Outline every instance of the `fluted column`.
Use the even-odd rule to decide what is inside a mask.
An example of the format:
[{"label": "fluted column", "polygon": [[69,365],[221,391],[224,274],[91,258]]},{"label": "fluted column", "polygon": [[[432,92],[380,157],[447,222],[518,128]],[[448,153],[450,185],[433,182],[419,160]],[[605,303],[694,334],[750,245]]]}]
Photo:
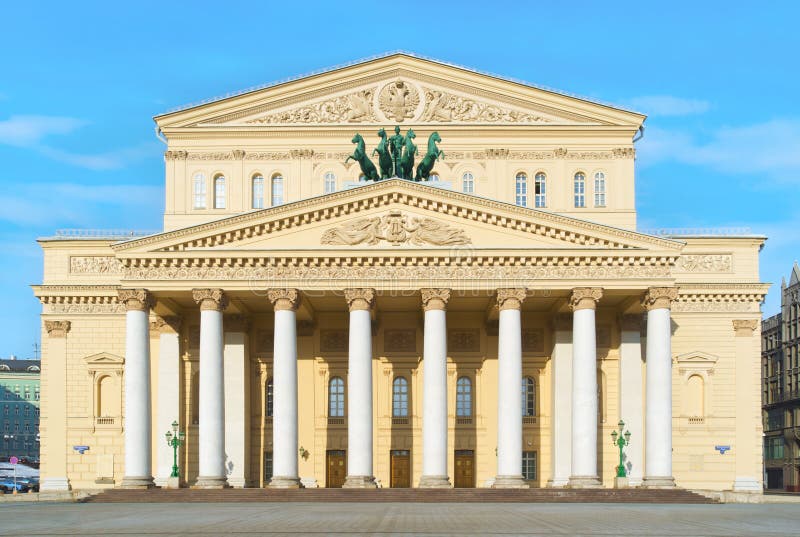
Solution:
[{"label": "fluted column", "polygon": [[203,488],[222,488],[227,486],[225,443],[225,409],[223,343],[223,312],[228,304],[228,298],[221,289],[194,289],[193,299],[199,304],[201,313],[200,339],[199,402],[199,460],[198,477],[194,487]]},{"label": "fluted column", "polygon": [[[182,321],[180,317],[169,316],[157,318],[151,325],[151,330],[159,332],[158,367],[156,422],[155,432],[162,434],[171,430],[173,421],[182,422],[180,398],[181,391],[180,368],[180,327]],[[155,481],[158,486],[168,486],[173,464],[173,450],[165,441],[156,441],[156,468]]]},{"label": "fluted column", "polygon": [[645,447],[645,474],[642,485],[651,488],[667,488],[676,486],[672,472],[672,388],[671,325],[670,310],[671,302],[677,298],[678,288],[671,287],[649,288],[641,302],[647,313],[646,374]]},{"label": "fluted column", "polygon": [[269,488],[300,488],[298,468],[298,410],[297,333],[296,310],[300,302],[300,292],[296,289],[270,289],[267,296],[273,305],[274,311],[273,398],[273,476],[269,484]]},{"label": "fluted column", "polygon": [[67,410],[67,350],[68,334],[71,328],[71,322],[66,320],[46,320],[43,325],[48,337],[46,352],[42,354],[41,369],[41,389],[45,395],[41,400],[41,468],[41,481],[40,488],[42,492],[71,490],[67,469],[67,449],[68,443],[66,414]]},{"label": "fluted column", "polygon": [[447,488],[451,486],[447,469],[447,447],[448,433],[447,410],[447,345],[446,306],[450,296],[450,289],[421,289],[424,313],[423,401],[423,467],[419,487],[424,488]]},{"label": "fluted column", "polygon": [[348,399],[348,434],[347,467],[348,473],[343,488],[376,488],[373,472],[373,431],[371,310],[374,304],[375,293],[373,289],[345,289],[345,296],[349,309],[350,322],[349,329]]},{"label": "fluted column", "polygon": [[598,411],[597,388],[596,343],[595,309],[597,303],[602,296],[602,288],[575,288],[572,293],[570,303],[573,313],[572,422],[572,447],[571,472],[569,487],[582,488],[597,487],[601,486],[597,470],[597,421]]},{"label": "fluted column", "polygon": [[142,288],[132,290],[120,290],[118,296],[119,301],[126,306],[126,344],[124,371],[125,397],[125,471],[121,487],[130,488],[148,488],[154,486],[152,471],[152,433],[150,369],[149,312],[153,304],[152,295]]},{"label": "fluted column", "polygon": [[736,390],[735,439],[733,447],[733,455],[735,459],[735,478],[732,489],[737,492],[762,493],[762,464],[760,438],[761,422],[761,408],[753,402],[759,401],[761,388],[760,359],[759,319],[738,319],[733,321],[735,348],[735,386]]},{"label": "fluted column", "polygon": [[522,476],[522,398],[521,389],[522,367],[521,328],[521,307],[526,295],[526,289],[497,289],[497,305],[499,309],[498,354],[498,397],[497,472],[493,488],[529,488]]}]

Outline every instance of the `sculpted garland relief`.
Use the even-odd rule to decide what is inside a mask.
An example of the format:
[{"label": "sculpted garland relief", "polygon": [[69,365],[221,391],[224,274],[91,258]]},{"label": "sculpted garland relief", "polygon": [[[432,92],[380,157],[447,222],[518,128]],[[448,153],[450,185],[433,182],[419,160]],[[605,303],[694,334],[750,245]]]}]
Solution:
[{"label": "sculpted garland relief", "polygon": [[449,245],[466,245],[471,243],[471,239],[466,236],[465,232],[433,219],[412,217],[403,214],[399,211],[390,211],[387,215],[380,217],[374,217],[362,218],[325,231],[321,239],[321,245],[376,245],[384,241],[396,246],[403,244],[444,246]]}]

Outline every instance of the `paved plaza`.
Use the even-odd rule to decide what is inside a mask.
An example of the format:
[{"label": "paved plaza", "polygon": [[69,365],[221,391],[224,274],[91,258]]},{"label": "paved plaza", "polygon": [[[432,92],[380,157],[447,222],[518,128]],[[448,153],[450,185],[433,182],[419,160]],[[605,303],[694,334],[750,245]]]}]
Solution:
[{"label": "paved plaza", "polygon": [[222,536],[335,535],[523,535],[538,536],[565,535],[719,537],[742,536],[797,536],[800,528],[800,507],[796,504],[720,505],[534,504],[411,504],[385,503],[368,504],[318,503],[182,504],[116,504],[33,503],[0,505],[1,535],[59,536],[63,535],[108,536],[157,535],[161,537],[184,535]]}]

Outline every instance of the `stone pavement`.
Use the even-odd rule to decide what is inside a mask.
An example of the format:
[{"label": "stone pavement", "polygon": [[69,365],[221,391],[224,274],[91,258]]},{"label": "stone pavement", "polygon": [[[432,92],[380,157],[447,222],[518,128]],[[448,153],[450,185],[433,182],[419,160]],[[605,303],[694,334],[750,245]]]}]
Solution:
[{"label": "stone pavement", "polygon": [[740,536],[797,536],[800,532],[800,510],[796,504],[698,505],[569,504],[368,504],[314,503],[188,504],[184,503],[132,504],[17,503],[0,506],[0,535],[60,536],[64,535],[107,536],[158,535],[162,537],[182,535],[220,536],[339,535],[509,535],[548,536],[552,535],[721,537]]}]

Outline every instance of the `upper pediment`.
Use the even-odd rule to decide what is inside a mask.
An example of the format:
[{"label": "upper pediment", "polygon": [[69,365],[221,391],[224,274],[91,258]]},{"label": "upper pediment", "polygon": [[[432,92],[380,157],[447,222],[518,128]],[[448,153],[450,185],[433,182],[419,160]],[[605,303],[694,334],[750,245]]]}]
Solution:
[{"label": "upper pediment", "polygon": [[184,127],[234,127],[350,125],[385,125],[389,124],[430,125],[599,125],[640,126],[644,116],[586,100],[453,66],[404,54],[396,54],[291,81],[156,117],[161,130]]},{"label": "upper pediment", "polygon": [[593,256],[604,250],[661,252],[667,256],[678,255],[683,243],[551,213],[517,206],[399,179],[391,179],[356,188],[117,244],[113,247],[121,257],[160,252],[183,253],[209,251],[249,253],[264,256],[267,252],[288,251],[359,252],[379,250],[388,253],[400,253],[404,250],[440,250],[467,249],[471,251],[547,251],[556,256],[560,252],[591,251]]}]

